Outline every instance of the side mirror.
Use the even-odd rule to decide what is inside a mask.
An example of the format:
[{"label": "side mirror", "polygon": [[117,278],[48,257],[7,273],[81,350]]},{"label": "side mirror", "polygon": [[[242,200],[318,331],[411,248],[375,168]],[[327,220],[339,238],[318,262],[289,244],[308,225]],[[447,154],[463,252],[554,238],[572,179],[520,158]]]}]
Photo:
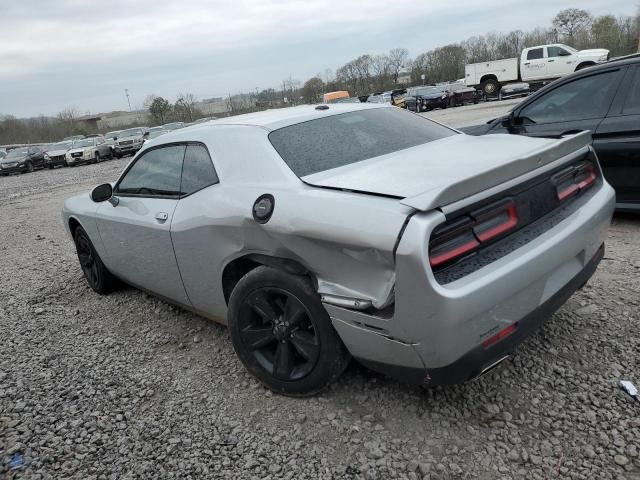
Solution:
[{"label": "side mirror", "polygon": [[511,128],[514,124],[514,114],[515,113],[511,112],[506,116],[502,117],[500,122],[503,128]]},{"label": "side mirror", "polygon": [[98,186],[93,189],[91,193],[91,198],[94,202],[98,203],[110,200],[113,194],[113,188],[110,183],[106,183]]}]

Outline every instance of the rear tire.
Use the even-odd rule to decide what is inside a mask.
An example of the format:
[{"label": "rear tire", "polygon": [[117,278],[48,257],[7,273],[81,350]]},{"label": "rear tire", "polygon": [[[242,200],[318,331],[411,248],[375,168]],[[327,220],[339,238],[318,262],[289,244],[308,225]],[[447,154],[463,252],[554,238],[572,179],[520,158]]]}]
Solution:
[{"label": "rear tire", "polygon": [[268,267],[261,266],[251,271],[240,280],[234,289],[229,300],[228,323],[234,349],[247,370],[268,388],[277,393],[297,397],[311,396],[323,390],[341,375],[350,361],[350,355],[332,326],[331,321],[316,292],[307,278],[293,275]]},{"label": "rear tire", "polygon": [[30,173],[34,172],[34,167],[32,163],[31,162],[27,162],[26,164],[26,168],[27,168],[26,172]]},{"label": "rear tire", "polygon": [[485,80],[481,85],[481,88],[486,97],[487,96],[493,95],[498,92],[499,88],[499,85],[497,81],[493,79],[487,79],[489,80]]},{"label": "rear tire", "polygon": [[106,268],[100,258],[86,232],[82,227],[78,226],[74,233],[74,238],[79,262],[84,275],[90,287],[96,292],[102,295],[105,295],[113,291],[118,285],[118,281]]}]

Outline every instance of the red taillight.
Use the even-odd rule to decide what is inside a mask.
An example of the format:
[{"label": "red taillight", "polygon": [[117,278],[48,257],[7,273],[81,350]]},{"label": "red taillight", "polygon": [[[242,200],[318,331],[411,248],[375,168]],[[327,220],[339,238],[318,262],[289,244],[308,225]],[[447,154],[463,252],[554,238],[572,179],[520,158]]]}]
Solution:
[{"label": "red taillight", "polygon": [[450,225],[446,225],[434,232],[431,241],[429,260],[431,267],[440,267],[474,251],[484,243],[494,239],[517,227],[519,220],[515,202],[511,199],[506,199],[473,212]]},{"label": "red taillight", "polygon": [[474,231],[477,237],[481,242],[485,242],[491,239],[501,235],[516,227],[518,223],[518,217],[517,210],[514,203],[510,202],[505,211],[490,219],[475,226]]},{"label": "red taillight", "polygon": [[485,348],[488,348],[494,345],[510,335],[517,329],[517,322],[511,325],[500,331],[496,334],[483,341],[481,345]]},{"label": "red taillight", "polygon": [[430,264],[432,267],[436,267],[446,263],[454,259],[464,255],[472,251],[481,244],[472,236],[469,238],[465,239],[461,236],[456,238],[433,249],[432,249],[430,257]]},{"label": "red taillight", "polygon": [[588,188],[596,181],[597,177],[596,167],[591,163],[578,167],[574,167],[562,172],[554,177],[554,181],[556,184],[556,191],[558,200],[563,201],[571,197],[575,194]]}]

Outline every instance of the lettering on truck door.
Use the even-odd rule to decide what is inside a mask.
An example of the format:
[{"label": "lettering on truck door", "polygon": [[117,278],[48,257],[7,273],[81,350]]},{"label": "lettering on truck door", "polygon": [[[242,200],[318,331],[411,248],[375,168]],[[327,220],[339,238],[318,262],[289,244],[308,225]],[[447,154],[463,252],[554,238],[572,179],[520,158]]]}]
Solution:
[{"label": "lettering on truck door", "polygon": [[548,77],[547,70],[547,60],[545,57],[544,47],[540,47],[538,48],[532,48],[527,51],[526,59],[523,59],[522,66],[522,80],[526,81],[531,80],[544,79]]}]

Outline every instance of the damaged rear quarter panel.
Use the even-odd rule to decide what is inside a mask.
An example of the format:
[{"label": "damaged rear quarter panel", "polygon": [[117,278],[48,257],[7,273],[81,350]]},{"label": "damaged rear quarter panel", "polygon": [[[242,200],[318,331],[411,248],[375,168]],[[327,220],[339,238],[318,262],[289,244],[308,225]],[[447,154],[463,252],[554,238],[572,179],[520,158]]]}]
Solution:
[{"label": "damaged rear quarter panel", "polygon": [[[183,281],[193,307],[197,310],[224,322],[226,303],[222,289],[222,271],[232,260],[251,254],[259,254],[294,260],[306,267],[316,279],[319,293],[371,300],[374,306],[384,306],[389,299],[395,282],[394,247],[405,220],[413,209],[402,205],[395,199],[307,186],[291,172],[267,141],[267,130],[254,127],[230,126],[212,129],[207,143],[220,179],[220,183],[181,200],[175,212],[172,227],[172,238]],[[252,218],[252,207],[255,200],[267,192],[275,197],[274,213],[266,224],[259,224]],[[225,135],[224,141],[217,141],[216,135]]]}]

